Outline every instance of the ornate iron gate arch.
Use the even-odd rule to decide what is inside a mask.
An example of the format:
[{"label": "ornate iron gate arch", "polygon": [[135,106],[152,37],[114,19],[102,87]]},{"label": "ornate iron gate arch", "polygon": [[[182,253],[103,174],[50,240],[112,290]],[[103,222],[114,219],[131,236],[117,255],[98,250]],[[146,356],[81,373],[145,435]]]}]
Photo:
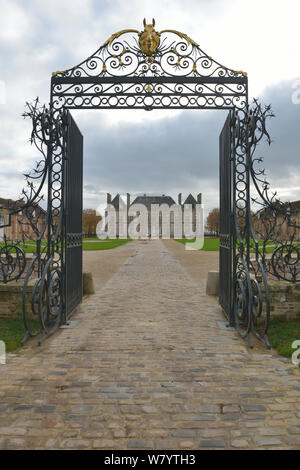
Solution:
[{"label": "ornate iron gate arch", "polygon": [[114,34],[93,54],[79,64],[67,70],[54,72],[51,81],[51,104],[54,109],[66,108],[71,109],[128,109],[141,108],[146,110],[159,109],[231,109],[235,108],[246,109],[248,102],[248,81],[246,72],[233,70],[222,65],[203,52],[199,45],[185,34],[174,30],[155,31],[154,19],[151,25],[144,24],[144,31],[132,30],[123,30]]},{"label": "ornate iron gate arch", "polygon": [[[78,65],[66,70],[53,73],[51,81],[50,108],[30,106],[27,114],[33,121],[32,141],[41,149],[43,157],[42,162],[35,170],[35,177],[41,181],[36,190],[29,181],[31,192],[24,207],[31,207],[33,202],[39,200],[40,190],[48,177],[47,219],[44,227],[38,238],[36,253],[27,270],[24,286],[23,305],[25,327],[27,331],[25,339],[37,333],[29,327],[26,291],[31,274],[35,271],[37,276],[31,300],[31,309],[35,317],[39,318],[42,334],[40,340],[55,331],[59,324],[64,323],[81,299],[81,271],[74,286],[68,284],[69,269],[73,269],[76,257],[76,268],[81,270],[82,242],[82,231],[78,214],[82,210],[80,206],[82,169],[82,138],[69,113],[70,109],[144,109],[148,111],[155,109],[228,109],[229,114],[220,138],[220,193],[221,211],[220,262],[220,302],[230,325],[235,325],[241,335],[250,339],[251,332],[268,343],[266,335],[270,310],[267,281],[264,269],[266,264],[253,230],[250,200],[250,180],[259,181],[254,165],[253,153],[259,140],[265,135],[268,139],[265,123],[270,114],[268,109],[264,110],[257,104],[250,110],[248,103],[248,79],[246,73],[225,67],[203,52],[199,45],[185,34],[174,30],[155,31],[155,21],[148,26],[144,20],[144,31],[124,30],[111,36],[96,52]],[[78,188],[70,190],[70,179],[79,176]],[[258,331],[259,322],[264,308],[264,319],[262,330]],[[78,211],[72,209],[73,197],[77,198]],[[76,301],[70,302],[69,296],[77,292]],[[47,233],[47,244],[43,245],[42,238]]]}]

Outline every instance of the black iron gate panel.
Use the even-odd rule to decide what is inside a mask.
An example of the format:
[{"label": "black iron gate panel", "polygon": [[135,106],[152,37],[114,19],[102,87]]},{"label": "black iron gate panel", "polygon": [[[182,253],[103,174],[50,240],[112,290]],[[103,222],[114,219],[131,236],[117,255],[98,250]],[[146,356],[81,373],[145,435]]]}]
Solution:
[{"label": "black iron gate panel", "polygon": [[68,318],[74,310],[82,301],[82,186],[83,164],[83,137],[70,113],[68,113],[68,125],[66,157],[65,164],[65,205],[64,209],[65,213],[65,290],[65,318]]},{"label": "black iron gate panel", "polygon": [[220,266],[219,270],[220,274],[219,283],[219,301],[224,313],[228,320],[232,323],[232,196],[232,173],[231,150],[231,137],[230,114],[229,113],[220,136],[219,146],[220,168],[220,189],[219,193],[220,201],[220,249],[219,256]]}]

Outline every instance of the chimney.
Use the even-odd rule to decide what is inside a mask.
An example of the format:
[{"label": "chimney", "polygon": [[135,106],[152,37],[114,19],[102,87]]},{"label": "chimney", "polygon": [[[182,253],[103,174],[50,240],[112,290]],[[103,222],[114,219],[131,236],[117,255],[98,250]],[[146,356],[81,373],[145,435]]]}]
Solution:
[{"label": "chimney", "polygon": [[127,211],[129,209],[130,205],[130,195],[131,194],[127,193]]},{"label": "chimney", "polygon": [[197,196],[197,202],[198,204],[202,204],[202,193],[199,193]]},{"label": "chimney", "polygon": [[112,200],[112,198],[111,194],[107,193],[107,204],[111,204]]},{"label": "chimney", "polygon": [[178,204],[181,205],[182,205],[182,193],[179,193],[178,196]]}]

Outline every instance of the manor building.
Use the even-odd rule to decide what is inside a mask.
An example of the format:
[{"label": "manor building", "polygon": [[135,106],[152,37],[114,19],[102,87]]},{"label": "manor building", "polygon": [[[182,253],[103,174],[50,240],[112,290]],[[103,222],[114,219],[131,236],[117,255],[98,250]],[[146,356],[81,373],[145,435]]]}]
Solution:
[{"label": "manor building", "polygon": [[[131,195],[127,192],[126,199],[126,204],[119,193],[113,199],[111,194],[107,193],[107,205],[112,205],[116,212],[116,236],[119,237],[119,212],[121,207],[127,209],[127,227],[134,218],[134,215],[130,215],[130,208],[137,208],[140,204],[147,209],[148,215],[148,237],[159,238],[163,238],[164,233],[163,229],[164,217],[163,207],[167,206],[171,209],[170,214],[170,238],[176,238],[175,222],[179,220],[177,217],[180,217],[180,222],[182,225],[182,233],[184,234],[183,226],[184,222],[184,212],[186,204],[191,208],[192,216],[191,227],[195,232],[196,226],[196,204],[202,204],[202,194],[200,193],[195,197],[190,193],[183,203],[182,200],[182,193],[178,194],[178,202],[176,203],[172,197],[167,195],[162,195],[156,196],[144,194],[137,196],[131,203]],[[159,224],[157,233],[152,233],[153,227],[151,217],[151,208],[153,205],[158,206],[163,209],[159,211]]]},{"label": "manor building", "polygon": [[[24,200],[15,200],[3,198],[0,198],[0,241],[3,241],[5,235],[8,240],[20,241],[24,239],[36,238],[42,231],[46,218],[46,211],[37,204],[34,203],[25,210],[21,210],[24,205]],[[43,236],[47,237],[47,228]]]},{"label": "manor building", "polygon": [[[268,237],[274,237],[275,233],[277,239],[289,239],[293,233],[295,241],[300,242],[300,200],[297,201],[293,201],[286,203],[280,204],[277,202],[273,203],[274,207],[278,209],[278,214],[269,207],[265,208],[252,215],[252,219],[254,230],[258,239]],[[286,215],[290,213],[290,226]]]}]

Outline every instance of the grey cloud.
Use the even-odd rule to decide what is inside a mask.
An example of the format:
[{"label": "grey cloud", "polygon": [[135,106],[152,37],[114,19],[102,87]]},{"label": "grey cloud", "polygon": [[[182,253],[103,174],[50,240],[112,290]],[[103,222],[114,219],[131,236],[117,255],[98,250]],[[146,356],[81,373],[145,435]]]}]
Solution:
[{"label": "grey cloud", "polygon": [[84,126],[80,125],[80,117],[78,121],[85,138],[85,150],[84,176],[85,184],[100,188],[105,188],[111,192],[146,192],[157,193],[198,192],[210,181],[218,182],[218,138],[226,113],[222,112],[214,113],[206,113],[187,111],[174,118],[137,124],[121,122],[116,126],[107,127],[104,122],[103,115],[93,118],[92,113],[90,120],[84,122]]},{"label": "grey cloud", "polygon": [[292,95],[293,91],[292,86],[293,81],[288,81],[269,88],[265,92],[263,98],[265,104],[271,104],[276,118],[271,119],[268,124],[268,128],[272,139],[272,143],[270,147],[265,144],[261,145],[257,152],[265,156],[264,162],[266,166],[267,173],[276,186],[280,186],[282,183],[287,184],[292,175],[299,177],[298,181],[300,184],[300,175],[299,171],[300,157],[300,105],[293,104],[292,99]]},{"label": "grey cloud", "polygon": [[[113,193],[138,192],[164,193],[174,195],[180,192],[203,192],[205,204],[210,208],[218,205],[218,137],[226,116],[226,112],[216,111],[205,112],[195,111],[187,111],[174,118],[136,124],[122,122],[115,126],[106,126],[104,115],[91,117],[81,127],[79,118],[79,124],[85,136],[85,169],[84,180],[96,188],[108,190]],[[267,104],[272,103],[276,118],[269,121],[268,126],[273,142],[269,148],[264,142],[257,148],[257,156],[263,156],[267,176],[274,190],[280,187],[290,188],[288,196],[284,195],[283,199],[292,198],[300,198],[300,191],[291,189],[291,175],[293,175],[293,186],[300,186],[299,164],[300,138],[299,128],[300,106],[293,105],[291,100],[292,82],[287,82],[269,88],[260,100]]]}]

